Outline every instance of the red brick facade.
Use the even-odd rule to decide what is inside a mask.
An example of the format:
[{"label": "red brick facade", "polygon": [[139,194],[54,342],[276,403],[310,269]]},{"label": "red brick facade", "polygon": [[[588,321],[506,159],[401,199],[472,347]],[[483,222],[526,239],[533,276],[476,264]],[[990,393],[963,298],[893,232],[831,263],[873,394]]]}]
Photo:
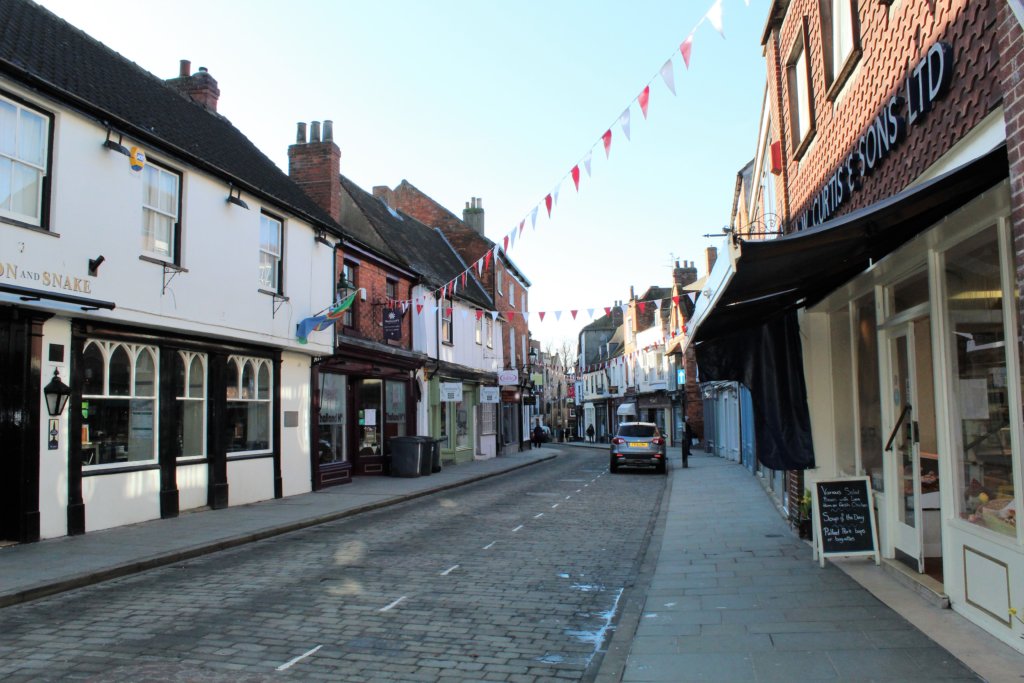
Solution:
[{"label": "red brick facade", "polygon": [[[1010,174],[1013,235],[1015,244],[1017,281],[1018,289],[1024,288],[1024,32],[1016,16],[1006,2],[1001,2],[996,33],[1000,67],[1000,74],[1003,84],[1003,101]],[[1018,319],[1024,337],[1024,297],[1018,301]]]},{"label": "red brick facade", "polygon": [[388,267],[385,262],[368,257],[365,252],[349,249],[339,248],[336,252],[336,272],[340,274],[347,257],[349,262],[355,264],[355,283],[357,287],[366,289],[366,301],[361,300],[358,295],[352,309],[352,327],[337,326],[339,333],[408,350],[412,350],[412,315],[405,315],[401,324],[402,332],[400,341],[385,341],[383,333],[383,315],[386,304],[387,280],[396,282],[396,300],[411,300],[413,283],[405,276]]},{"label": "red brick facade", "polygon": [[[471,266],[496,246],[493,242],[471,228],[462,220],[407,181],[403,181],[393,189],[382,186],[373,187],[374,195],[384,200],[391,206],[406,213],[428,226],[440,228],[449,242],[467,265]],[[502,335],[503,361],[505,367],[522,367],[527,361],[522,356],[523,348],[522,339],[527,338],[527,354],[529,350],[528,321],[523,318],[523,294],[527,294],[525,311],[529,311],[528,289],[524,287],[525,283],[509,266],[503,254],[496,259],[491,258],[491,267],[486,268],[479,277],[483,287],[491,297],[502,321],[494,333]],[[509,347],[509,324],[515,332],[515,363],[512,362],[512,353]],[[510,303],[508,294],[510,278],[515,278],[515,301]],[[501,274],[501,293],[497,289],[496,272]]]}]

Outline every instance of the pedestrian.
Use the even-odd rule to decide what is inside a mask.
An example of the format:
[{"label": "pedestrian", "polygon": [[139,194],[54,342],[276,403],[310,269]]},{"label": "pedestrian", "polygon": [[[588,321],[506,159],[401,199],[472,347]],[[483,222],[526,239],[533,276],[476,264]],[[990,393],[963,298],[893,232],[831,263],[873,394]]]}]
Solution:
[{"label": "pedestrian", "polygon": [[533,431],[533,446],[539,449],[542,445],[544,433],[542,428],[539,422],[535,427]]},{"label": "pedestrian", "polygon": [[688,418],[684,418],[684,424],[682,448],[682,467],[688,468],[688,459],[691,449],[693,435]]},{"label": "pedestrian", "polygon": [[593,443],[595,431],[593,425],[594,424],[589,424],[586,430],[586,434],[590,442]]}]

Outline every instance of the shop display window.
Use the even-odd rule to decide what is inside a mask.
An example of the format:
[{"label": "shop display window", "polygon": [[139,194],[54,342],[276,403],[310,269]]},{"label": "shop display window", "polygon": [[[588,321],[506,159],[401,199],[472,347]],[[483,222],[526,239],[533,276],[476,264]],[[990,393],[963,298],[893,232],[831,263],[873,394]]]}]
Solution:
[{"label": "shop display window", "polygon": [[319,376],[319,408],[318,423],[319,433],[317,447],[319,464],[341,463],[347,461],[347,452],[345,440],[346,396],[346,376],[322,371]]},{"label": "shop display window", "polygon": [[206,456],[206,406],[207,358],[205,354],[186,351],[180,351],[175,354],[176,404],[176,441],[178,458],[201,457]]},{"label": "shop display window", "polygon": [[1017,500],[1014,484],[1013,457],[1010,429],[1009,388],[1007,378],[1007,352],[1015,347],[1006,345],[1000,255],[996,229],[988,229],[951,249],[945,254],[946,296],[953,353],[953,387],[959,415],[958,446],[955,452],[959,474],[958,511],[961,518],[999,533],[1016,536]]},{"label": "shop display window", "polygon": [[456,448],[469,448],[470,442],[468,408],[466,402],[460,401],[455,404],[455,416]]},{"label": "shop display window", "polygon": [[156,435],[158,355],[156,347],[101,340],[88,340],[84,345],[82,357],[82,396],[79,408],[82,418],[80,455],[83,465],[88,467],[117,464],[131,464],[156,461]]},{"label": "shop display window", "polygon": [[856,392],[859,419],[858,442],[862,472],[870,477],[873,490],[884,492],[883,461],[882,457],[881,398],[879,383],[879,365],[875,298],[873,292],[855,301],[856,318],[855,322]]},{"label": "shop display window", "polygon": [[270,423],[271,413],[272,373],[269,359],[229,356],[227,364],[225,427],[227,434],[228,453],[270,451]]}]

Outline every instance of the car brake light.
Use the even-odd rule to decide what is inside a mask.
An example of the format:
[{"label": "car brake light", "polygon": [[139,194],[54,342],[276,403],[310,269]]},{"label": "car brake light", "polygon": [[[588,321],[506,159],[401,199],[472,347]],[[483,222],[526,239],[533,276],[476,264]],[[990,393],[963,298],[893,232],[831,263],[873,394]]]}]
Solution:
[{"label": "car brake light", "polygon": [[612,443],[616,445],[619,445],[625,443],[625,439],[617,436],[612,439]]},{"label": "car brake light", "polygon": [[652,443],[656,445],[661,445],[665,442],[664,441],[661,437],[656,437],[652,439]]}]

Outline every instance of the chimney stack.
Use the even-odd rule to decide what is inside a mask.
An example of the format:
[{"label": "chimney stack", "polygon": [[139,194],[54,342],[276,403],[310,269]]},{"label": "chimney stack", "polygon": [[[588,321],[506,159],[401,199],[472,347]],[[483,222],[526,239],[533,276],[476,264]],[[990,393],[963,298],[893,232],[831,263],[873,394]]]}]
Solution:
[{"label": "chimney stack", "polygon": [[485,219],[484,210],[482,207],[482,198],[473,197],[467,203],[463,213],[463,221],[478,234],[484,235]]},{"label": "chimney stack", "polygon": [[188,98],[212,112],[216,112],[217,104],[220,93],[217,82],[209,73],[206,67],[200,67],[195,74],[191,74],[191,64],[189,60],[181,59],[179,65],[179,77],[164,81],[183,96]]},{"label": "chimney stack", "polygon": [[341,212],[340,149],[333,140],[333,122],[326,119],[323,123],[323,137],[321,141],[321,121],[312,121],[309,126],[310,133],[308,143],[306,139],[306,123],[299,122],[297,128],[296,143],[288,147],[289,167],[288,172],[293,181],[314,201],[334,219],[339,221]]},{"label": "chimney stack", "polygon": [[697,270],[694,262],[684,261],[681,268],[678,259],[673,270],[673,284],[680,288],[693,283],[698,279]]}]

